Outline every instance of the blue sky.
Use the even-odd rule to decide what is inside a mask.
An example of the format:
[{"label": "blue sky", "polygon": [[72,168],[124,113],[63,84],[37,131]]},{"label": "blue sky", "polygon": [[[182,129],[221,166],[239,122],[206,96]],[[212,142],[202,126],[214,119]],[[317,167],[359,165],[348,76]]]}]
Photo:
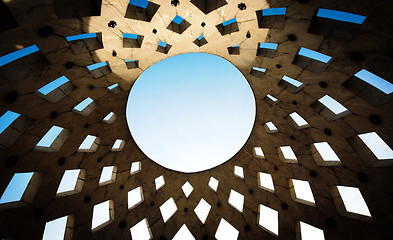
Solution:
[{"label": "blue sky", "polygon": [[131,90],[127,105],[127,121],[133,137],[139,146],[146,155],[161,165],[171,169],[186,172],[194,172],[209,169],[224,162],[233,156],[244,145],[252,129],[255,118],[255,100],[251,89],[243,75],[230,63],[222,58],[213,55],[201,53],[189,53],[175,56],[157,63],[142,73],[133,86]]}]

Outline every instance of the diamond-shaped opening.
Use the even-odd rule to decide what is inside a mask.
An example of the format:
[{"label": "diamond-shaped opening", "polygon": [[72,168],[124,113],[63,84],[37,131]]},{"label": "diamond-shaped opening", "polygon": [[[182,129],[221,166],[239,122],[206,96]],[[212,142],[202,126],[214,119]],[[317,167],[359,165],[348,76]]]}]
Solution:
[{"label": "diamond-shaped opening", "polygon": [[258,175],[258,179],[259,187],[260,187],[265,190],[272,192],[274,192],[274,186],[272,178],[273,177],[269,174],[261,172],[260,171]]},{"label": "diamond-shaped opening", "polygon": [[239,166],[234,166],[234,172],[235,176],[236,176],[242,179],[244,178],[244,175],[243,168]]},{"label": "diamond-shaped opening", "polygon": [[230,195],[229,196],[228,203],[237,210],[241,212],[243,211],[244,200],[244,196],[236,191],[231,189]]},{"label": "diamond-shaped opening", "polygon": [[306,223],[300,221],[300,222],[297,223],[297,240],[323,240],[325,239],[323,230],[320,229]]},{"label": "diamond-shaped opening", "polygon": [[196,214],[200,221],[204,224],[206,220],[211,209],[211,205],[208,203],[202,198],[198,204],[195,208],[194,210]]},{"label": "diamond-shaped opening", "polygon": [[117,115],[113,113],[115,112],[110,112],[108,115],[107,114],[103,120],[104,123],[112,124],[115,120],[117,116],[115,116]]},{"label": "diamond-shaped opening", "polygon": [[193,189],[192,185],[187,181],[182,187],[182,189],[186,197],[187,199],[188,197],[191,193],[192,193]]},{"label": "diamond-shaped opening", "polygon": [[265,125],[265,127],[264,127],[267,133],[275,133],[279,132],[276,126],[271,122],[267,122]]},{"label": "diamond-shaped opening", "polygon": [[141,170],[141,162],[137,161],[139,162],[133,162],[131,165],[131,167],[130,174],[133,175],[140,172]]},{"label": "diamond-shaped opening", "polygon": [[56,196],[60,197],[61,196],[71,195],[76,193],[81,192],[86,174],[86,171],[83,169],[74,169],[72,170],[66,170],[64,173],[59,185],[58,189],[56,193]]},{"label": "diamond-shaped opening", "polygon": [[291,196],[293,200],[307,205],[314,206],[315,206],[315,202],[313,194],[310,185],[308,181],[294,179],[290,179],[289,181],[290,189]]},{"label": "diamond-shaped opening", "polygon": [[148,220],[145,218],[130,228],[131,236],[132,236],[132,240],[148,240],[152,239],[153,236],[149,226]]},{"label": "diamond-shaped opening", "polygon": [[174,197],[171,197],[163,204],[159,207],[164,223],[174,214],[177,210],[178,209],[176,204],[173,198]]},{"label": "diamond-shaped opening", "polygon": [[280,157],[282,161],[290,163],[298,163],[298,162],[297,158],[295,154],[290,146],[280,146],[278,149],[279,157]]},{"label": "diamond-shaped opening", "polygon": [[291,122],[294,126],[296,129],[300,129],[309,128],[310,126],[307,121],[298,114],[299,113],[294,112],[289,115],[290,116],[292,120]]},{"label": "diamond-shaped opening", "polygon": [[339,213],[345,216],[350,217],[361,220],[368,221],[372,220],[371,214],[365,201],[359,189],[355,187],[343,186],[335,186],[331,188],[331,192],[336,206]]},{"label": "diamond-shaped opening", "polygon": [[117,167],[115,166],[107,166],[103,168],[100,178],[99,182],[99,186],[103,186],[111,183],[115,181],[117,172]]},{"label": "diamond-shaped opening", "polygon": [[254,147],[253,150],[254,156],[258,158],[265,159],[265,157],[261,147]]},{"label": "diamond-shaped opening", "polygon": [[268,232],[274,235],[274,236],[278,236],[278,226],[279,228],[278,219],[278,211],[275,210],[260,204],[259,203],[258,220],[258,225]]},{"label": "diamond-shaped opening", "polygon": [[325,95],[325,96],[321,98],[316,102],[311,105],[312,108],[328,121],[332,121],[346,116],[351,114],[352,113],[341,104],[337,101],[328,95]]},{"label": "diamond-shaped opening", "polygon": [[72,239],[74,224],[74,219],[73,215],[68,215],[70,216],[66,216],[59,218],[55,219],[46,223],[43,235],[43,240],[55,240]]},{"label": "diamond-shaped opening", "polygon": [[112,147],[112,151],[122,151],[125,145],[125,141],[120,139],[117,139],[114,143]]},{"label": "diamond-shaped opening", "polygon": [[339,158],[327,142],[320,142],[318,143],[313,143],[312,148],[313,156],[315,160],[319,166],[334,166],[341,165],[341,162]]},{"label": "diamond-shaped opening", "polygon": [[194,40],[194,44],[195,44],[199,47],[200,47],[208,43],[206,39],[203,35],[201,35],[196,39]]},{"label": "diamond-shaped opening", "polygon": [[237,240],[239,233],[239,231],[235,228],[228,222],[223,218],[221,218],[221,219],[216,232],[215,234],[215,238],[218,240]]},{"label": "diamond-shaped opening", "polygon": [[211,177],[208,184],[210,188],[214,190],[215,191],[217,191],[218,186],[219,182],[218,180],[213,177]]},{"label": "diamond-shaped opening", "polygon": [[106,201],[93,206],[92,224],[91,228],[93,232],[98,230],[106,226],[111,223],[114,219],[114,205],[112,200],[108,200]]},{"label": "diamond-shaped opening", "polygon": [[37,144],[34,149],[34,150],[38,151],[49,152],[58,152],[68,137],[69,135],[69,131],[61,127],[55,126],[53,126],[41,139]]},{"label": "diamond-shaped opening", "polygon": [[128,192],[128,209],[130,210],[134,208],[138,205],[144,201],[142,200],[144,200],[142,187],[140,186]]},{"label": "diamond-shaped opening", "polygon": [[97,149],[100,142],[100,138],[96,137],[97,136],[88,135],[81,144],[78,149],[78,152],[95,152]]},{"label": "diamond-shaped opening", "polygon": [[155,179],[155,184],[156,190],[158,190],[165,185],[165,180],[163,175],[160,176]]},{"label": "diamond-shaped opening", "polygon": [[294,79],[284,75],[280,81],[279,81],[278,85],[290,93],[295,94],[301,90],[303,87],[304,89],[305,84]]},{"label": "diamond-shaped opening", "polygon": [[172,239],[173,240],[195,240],[195,238],[194,237],[185,224],[182,225],[182,226]]},{"label": "diamond-shaped opening", "polygon": [[376,132],[369,132],[371,133],[366,133],[358,135],[358,136],[364,143],[372,152],[378,159],[379,160],[386,160],[393,159],[393,151],[385,142]]},{"label": "diamond-shaped opening", "polygon": [[191,0],[191,3],[197,7],[197,8],[203,12],[203,13],[208,14],[213,11],[216,10],[221,7],[226,5],[228,3],[224,0]]}]

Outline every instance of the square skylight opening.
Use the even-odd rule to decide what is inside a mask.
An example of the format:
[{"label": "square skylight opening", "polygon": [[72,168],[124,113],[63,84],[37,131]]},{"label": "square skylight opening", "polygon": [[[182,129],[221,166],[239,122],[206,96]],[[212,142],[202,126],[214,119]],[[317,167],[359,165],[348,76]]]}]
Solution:
[{"label": "square skylight opening", "polygon": [[164,48],[167,46],[167,43],[166,43],[162,41],[159,42],[159,46],[160,46]]},{"label": "square skylight opening", "polygon": [[265,159],[265,157],[261,147],[254,147],[253,150],[254,156],[258,158]]},{"label": "square skylight opening", "polygon": [[105,166],[102,171],[99,182],[99,186],[103,186],[111,183],[115,181],[117,172],[117,167],[115,166]]},{"label": "square skylight opening", "polygon": [[12,111],[8,110],[7,112],[3,114],[0,118],[0,134],[1,134],[21,115]]},{"label": "square skylight opening", "polygon": [[120,139],[116,139],[116,140],[113,145],[112,147],[112,151],[122,151],[124,149],[125,145],[125,141]]},{"label": "square skylight opening", "polygon": [[103,120],[104,123],[112,124],[115,120],[117,116],[114,112],[109,112],[111,113],[107,114]]},{"label": "square skylight opening", "polygon": [[362,69],[354,75],[356,77],[362,80],[368,84],[371,85],[381,91],[386,94],[390,94],[393,93],[393,84],[378,76],[364,69]]},{"label": "square skylight opening", "polygon": [[139,222],[132,227],[130,229],[132,240],[148,240],[152,239],[153,236],[147,219],[145,218]]},{"label": "square skylight opening", "polygon": [[333,58],[329,56],[312,50],[302,47],[301,48],[298,53],[299,55],[312,59],[325,63],[327,63]]},{"label": "square skylight opening", "polygon": [[100,140],[98,137],[90,135],[88,135],[81,144],[78,149],[78,152],[94,152],[97,150],[98,146],[99,142],[100,144]]},{"label": "square skylight opening", "polygon": [[145,0],[130,0],[129,3],[130,4],[141,8],[146,9],[149,3],[149,1]]},{"label": "square skylight opening", "polygon": [[37,46],[36,45],[32,45],[32,46],[27,47],[5,55],[0,57],[0,67],[1,67],[10,63],[14,61],[22,58],[35,52],[38,52],[39,50]]},{"label": "square skylight opening", "polygon": [[375,132],[371,132],[369,133],[359,134],[358,136],[363,142],[371,151],[375,156],[378,160],[389,160],[393,159],[393,150],[387,145],[383,139],[379,137],[379,135]]},{"label": "square skylight opening", "polygon": [[197,205],[194,210],[196,214],[200,221],[204,224],[206,220],[211,209],[211,205],[208,203],[207,203],[202,197],[200,201]]},{"label": "square skylight opening", "polygon": [[112,200],[107,200],[107,201],[94,205],[93,209],[92,222],[91,230],[94,232],[106,226],[111,223],[114,219],[114,205]]},{"label": "square skylight opening", "polygon": [[157,191],[165,185],[165,180],[163,175],[160,176],[155,179],[155,186]]},{"label": "square skylight opening", "polygon": [[44,231],[42,240],[56,240],[71,239],[72,237],[74,221],[72,214],[68,216],[66,216],[52,220],[53,221],[46,222]]},{"label": "square skylight opening", "polygon": [[223,218],[221,218],[221,219],[216,232],[215,234],[215,238],[218,240],[236,240],[238,239],[239,231],[235,228],[228,222]]},{"label": "square skylight opening", "polygon": [[278,236],[278,229],[279,225],[278,222],[278,211],[275,210],[265,206],[261,204],[259,204],[258,213],[258,225],[264,229],[266,231],[275,236]]},{"label": "square skylight opening", "polygon": [[315,208],[315,202],[313,194],[310,185],[308,181],[294,179],[290,179],[289,182],[290,186],[290,190],[291,196],[293,200],[307,205],[314,206]]},{"label": "square skylight opening", "polygon": [[313,155],[316,161],[319,166],[328,166],[341,165],[341,162],[339,158],[327,142],[321,142],[317,143],[313,143],[313,145],[316,151],[314,155],[314,152]]},{"label": "square skylight opening", "polygon": [[346,116],[351,114],[352,113],[341,104],[334,99],[327,95],[325,95],[325,96],[321,98],[316,102],[312,104],[311,105],[312,108],[317,112],[324,118],[328,121],[332,121]]},{"label": "square skylight opening", "polygon": [[363,16],[346,12],[334,10],[319,8],[316,16],[318,17],[341,21],[353,23],[358,24],[362,24],[366,18],[367,17]]},{"label": "square skylight opening", "polygon": [[34,149],[34,150],[38,151],[51,152],[58,152],[68,137],[69,135],[69,131],[61,127],[56,126],[52,126],[52,127],[41,139],[37,144]]},{"label": "square skylight opening", "polygon": [[335,186],[331,188],[332,197],[339,213],[342,215],[353,218],[365,221],[372,221],[372,217],[367,205],[359,189],[355,187],[343,186]]},{"label": "square skylight opening", "polygon": [[293,163],[298,163],[298,162],[297,158],[295,154],[290,146],[280,146],[279,149],[279,155],[282,159],[283,161]]},{"label": "square skylight opening", "polygon": [[85,170],[81,169],[75,169],[71,170],[67,170],[65,171],[61,180],[58,188],[56,194],[57,197],[65,196],[75,194],[81,192],[83,185],[85,177]]},{"label": "square skylight opening", "polygon": [[177,24],[180,25],[180,24],[184,19],[178,15],[176,15],[174,19],[172,21]]},{"label": "square skylight opening", "polygon": [[32,178],[34,174],[34,172],[27,172],[23,173],[15,173],[12,178],[7,187],[3,193],[0,199],[0,205],[5,204],[17,202],[26,202],[24,199],[25,192],[26,192]]},{"label": "square skylight opening", "polygon": [[234,172],[235,176],[240,177],[238,178],[244,179],[244,176],[243,167],[238,166],[234,166]]},{"label": "square skylight opening", "polygon": [[267,122],[265,125],[265,129],[267,132],[268,133],[277,133],[278,131],[277,127],[271,122]]},{"label": "square skylight opening", "polygon": [[217,191],[218,186],[219,182],[218,180],[213,177],[211,177],[208,184],[211,189],[215,191]]},{"label": "square skylight opening", "polygon": [[263,9],[262,12],[262,16],[268,16],[285,15],[286,13],[286,8],[270,8],[266,9]]},{"label": "square skylight opening", "polygon": [[137,162],[133,162],[131,165],[131,167],[130,174],[133,175],[140,172],[141,170],[141,162],[139,161]]},{"label": "square skylight opening", "polygon": [[140,186],[128,192],[128,209],[130,210],[134,208],[138,205],[144,201],[143,191],[141,186]]},{"label": "square skylight opening", "polygon": [[182,225],[182,226],[172,239],[173,240],[195,240],[195,238],[194,237],[185,224]]},{"label": "square skylight opening", "polygon": [[300,129],[302,129],[310,127],[310,126],[306,120],[300,116],[297,112],[294,112],[290,114],[289,115],[293,121],[295,128]]},{"label": "square skylight opening", "polygon": [[324,234],[323,230],[320,229],[310,225],[301,221],[300,221],[298,226],[299,230],[298,230],[300,237],[301,235],[301,240],[325,240]]},{"label": "square skylight opening", "polygon": [[258,176],[258,180],[259,186],[260,187],[265,190],[274,193],[275,189],[274,190],[274,185],[271,174],[263,173],[264,172],[259,172]]},{"label": "square skylight opening", "polygon": [[182,189],[186,197],[187,199],[188,197],[191,193],[192,193],[193,189],[192,185],[187,181],[182,187]]},{"label": "square skylight opening", "polygon": [[244,200],[244,196],[241,194],[232,189],[229,196],[228,203],[233,207],[240,212],[244,211],[243,210]]},{"label": "square skylight opening", "polygon": [[173,198],[174,197],[171,197],[163,204],[159,207],[164,223],[171,217],[173,216],[173,215],[177,210],[178,209],[176,204]]}]

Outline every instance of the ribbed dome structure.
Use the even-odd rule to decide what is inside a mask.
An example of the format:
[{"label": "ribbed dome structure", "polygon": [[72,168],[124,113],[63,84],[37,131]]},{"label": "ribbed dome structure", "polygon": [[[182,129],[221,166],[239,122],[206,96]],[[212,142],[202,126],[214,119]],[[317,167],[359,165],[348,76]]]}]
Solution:
[{"label": "ribbed dome structure", "polygon": [[[393,239],[393,150],[393,70],[393,17],[393,2],[386,0],[320,0],[257,0],[153,0],[149,1],[107,0],[2,0],[0,6],[0,239],[52,239],[49,231],[60,231],[55,234],[60,239],[187,239],[179,235],[185,232],[198,239]],[[187,174],[163,168],[144,155],[132,138],[126,122],[126,104],[130,90],[140,74],[155,63],[175,55],[194,52],[210,53],[228,60],[243,73],[254,92],[257,112],[254,127],[248,140],[238,153],[227,162],[210,170]],[[103,220],[93,213],[93,208],[106,214]],[[191,194],[185,190],[188,185],[192,186]]]}]

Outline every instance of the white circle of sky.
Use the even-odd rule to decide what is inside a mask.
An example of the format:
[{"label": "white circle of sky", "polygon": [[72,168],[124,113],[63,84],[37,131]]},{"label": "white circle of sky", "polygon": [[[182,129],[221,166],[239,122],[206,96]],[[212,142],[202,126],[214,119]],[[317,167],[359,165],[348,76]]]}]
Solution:
[{"label": "white circle of sky", "polygon": [[132,135],[136,143],[145,155],[160,165],[169,169],[187,173],[197,172],[207,170],[224,163],[236,154],[246,142],[252,130],[256,111],[254,95],[246,79],[236,67],[225,59],[214,55],[202,53],[187,53],[168,58],[155,64],[143,72],[136,81],[131,89],[127,104],[126,111],[127,122]]}]

